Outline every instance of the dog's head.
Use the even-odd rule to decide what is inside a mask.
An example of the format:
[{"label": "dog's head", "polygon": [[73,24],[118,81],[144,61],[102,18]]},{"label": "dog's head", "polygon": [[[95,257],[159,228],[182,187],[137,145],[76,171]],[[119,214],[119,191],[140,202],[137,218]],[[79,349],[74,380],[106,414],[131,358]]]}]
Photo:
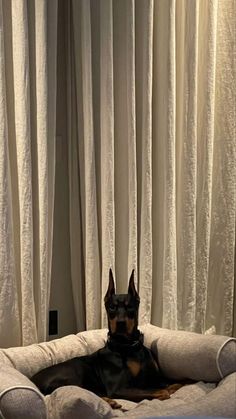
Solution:
[{"label": "dog's head", "polygon": [[138,311],[140,300],[139,296],[135,288],[134,279],[134,270],[133,270],[129,280],[128,293],[126,294],[115,294],[115,286],[112,271],[110,268],[109,275],[109,283],[107,291],[104,299],[106,311],[107,311],[108,323],[109,332],[111,336],[119,336],[130,337],[136,332],[138,324]]}]

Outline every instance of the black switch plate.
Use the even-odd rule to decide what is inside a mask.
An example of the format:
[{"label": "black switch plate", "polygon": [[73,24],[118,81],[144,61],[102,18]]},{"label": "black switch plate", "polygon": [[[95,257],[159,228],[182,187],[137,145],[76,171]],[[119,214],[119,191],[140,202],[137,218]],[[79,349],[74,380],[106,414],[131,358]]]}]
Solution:
[{"label": "black switch plate", "polygon": [[52,335],[57,335],[58,333],[58,311],[56,310],[50,310],[49,313],[49,336]]}]

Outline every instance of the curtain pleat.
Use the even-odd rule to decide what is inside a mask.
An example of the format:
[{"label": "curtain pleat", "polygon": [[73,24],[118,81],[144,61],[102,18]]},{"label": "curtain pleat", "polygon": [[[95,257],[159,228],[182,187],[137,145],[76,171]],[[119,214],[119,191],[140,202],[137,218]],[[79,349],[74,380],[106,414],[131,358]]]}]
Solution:
[{"label": "curtain pleat", "polygon": [[150,322],[151,318],[152,288],[152,100],[153,60],[152,56],[153,42],[153,14],[154,10],[152,1],[148,2],[144,0],[136,3],[136,13],[135,18],[136,32],[136,83],[135,87],[136,91],[136,122],[137,130],[136,134],[137,148],[137,169],[138,199],[138,221],[137,225],[138,231],[138,239],[139,267],[138,271],[139,283],[139,293],[141,301],[140,310],[140,321],[143,323]]},{"label": "curtain pleat", "polygon": [[[196,290],[196,207],[197,179],[196,175],[197,163],[197,91],[198,32],[198,2],[194,2],[192,7],[178,7],[177,25],[179,28],[182,22],[184,29],[184,36],[177,40],[176,52],[181,51],[183,54],[182,59],[183,61],[176,70],[177,77],[176,82],[176,95],[179,99],[176,116],[177,126],[176,150],[177,172],[177,212],[176,216],[177,222],[177,257],[178,261],[177,270],[177,276],[183,279],[178,283],[178,292],[181,298],[178,298],[178,326],[187,330],[195,329]],[[178,109],[181,109],[181,115],[178,115]],[[179,85],[178,77],[182,78]],[[178,131],[178,123],[181,124]],[[178,55],[176,59],[178,64]]]},{"label": "curtain pleat", "polygon": [[92,97],[93,93],[92,88],[91,25],[90,3],[85,0],[80,3],[76,1],[73,2],[73,9],[75,48],[81,53],[81,57],[76,61],[77,108],[80,113],[81,124],[78,122],[78,139],[81,144],[79,147],[82,154],[81,157],[83,161],[82,165],[85,175],[82,180],[82,189],[84,196],[82,211],[83,225],[84,230],[83,234],[84,256],[85,265],[84,265],[86,281],[85,286],[86,311],[86,324],[87,328],[99,328],[101,321],[101,310],[95,302],[100,296],[100,264],[98,242],[97,207],[96,198],[95,158]]},{"label": "curtain pleat", "polygon": [[39,299],[37,308],[39,312],[37,316],[38,320],[38,334],[41,340],[44,335],[45,319],[47,319],[48,297],[47,293],[48,289],[48,239],[47,235],[48,227],[48,159],[47,146],[48,138],[46,134],[48,130],[48,103],[47,96],[48,92],[47,83],[48,74],[47,61],[47,6],[45,1],[35,2],[35,12],[38,18],[36,20],[35,31],[37,34],[35,46],[36,70],[36,102],[37,114],[36,118],[37,136],[37,158],[38,164],[37,168],[38,176],[38,193],[39,239],[39,281],[37,282]]},{"label": "curtain pleat", "polygon": [[235,123],[236,95],[234,86],[235,74],[235,18],[236,6],[234,1],[218,0],[216,35],[215,95],[214,145],[212,163],[213,167],[212,180],[212,191],[211,226],[209,260],[208,286],[206,316],[206,328],[215,323],[219,333],[230,335],[232,333],[233,301],[235,273],[235,236],[236,202],[236,164]]},{"label": "curtain pleat", "polygon": [[214,139],[215,103],[216,44],[217,22],[217,14],[218,4],[214,1],[208,2],[201,2],[199,13],[202,17],[199,20],[199,44],[198,67],[198,101],[197,105],[198,111],[197,131],[198,129],[197,166],[197,197],[196,208],[197,212],[196,229],[196,239],[197,243],[196,256],[196,330],[203,333],[206,328],[206,314],[208,285],[210,245],[212,206],[212,188]]},{"label": "curtain pleat", "polygon": [[[37,341],[35,305],[33,297],[34,292],[33,285],[28,279],[33,277],[33,236],[32,191],[32,185],[31,181],[32,177],[30,125],[30,84],[29,65],[28,24],[27,7],[26,2],[16,2],[12,10],[12,30],[13,72],[15,115],[15,135],[17,139],[16,144],[16,159],[18,171],[19,229],[19,252],[20,256],[21,298],[20,305],[22,322],[23,344],[27,344],[31,342]],[[31,301],[30,305],[27,304]]]},{"label": "curtain pleat", "polygon": [[[75,68],[74,45],[73,27],[68,25],[67,49],[68,53],[67,74],[67,124],[69,144],[68,154],[70,201],[70,237],[71,259],[71,272],[74,304],[77,326],[78,330],[83,330],[86,328],[85,315],[85,309],[84,302],[85,298],[84,281],[85,276],[84,271],[83,231],[82,228],[82,215],[81,192],[80,181],[81,181],[78,137],[77,124],[77,98],[76,91]],[[67,20],[72,19],[72,8],[69,6]]]},{"label": "curtain pleat", "polygon": [[[126,292],[129,271],[136,262],[137,258],[136,253],[136,246],[131,249],[130,242],[135,240],[136,230],[135,222],[136,212],[136,199],[135,150],[134,136],[135,128],[135,119],[134,60],[134,1],[127,2],[123,0],[120,3],[113,2],[113,26],[114,92],[114,185],[115,215],[115,270],[117,282],[117,292]],[[132,163],[128,162],[131,157]],[[122,51],[121,55],[118,51]]]},{"label": "curtain pleat", "polygon": [[176,4],[175,0],[171,0],[169,4],[169,21],[167,69],[168,79],[167,92],[167,98],[165,120],[167,132],[166,137],[163,138],[166,142],[163,152],[164,160],[164,178],[165,185],[164,198],[164,232],[163,255],[163,317],[163,326],[176,329],[176,295],[177,279],[176,266],[177,262],[176,257],[176,220],[175,207],[176,203],[175,178],[175,158],[176,136],[175,128],[176,118],[176,61],[175,38],[176,24],[175,20],[176,8]]},{"label": "curtain pleat", "polygon": [[[0,140],[0,205],[0,232],[1,240],[0,263],[0,270],[1,286],[0,299],[5,303],[0,305],[1,338],[6,346],[12,346],[15,344],[20,344],[21,335],[20,334],[20,319],[18,299],[17,295],[18,289],[16,278],[15,264],[14,262],[15,256],[13,242],[14,244],[14,238],[12,226],[13,222],[13,218],[11,196],[11,177],[9,159],[8,133],[7,99],[6,95],[5,74],[6,71],[3,23],[3,5],[1,0],[0,3]],[[7,278],[3,283],[2,278]],[[11,329],[11,334],[8,333]]]},{"label": "curtain pleat", "polygon": [[126,2],[125,20],[127,33],[126,54],[126,88],[127,90],[125,99],[127,103],[126,107],[127,117],[127,124],[126,131],[128,147],[127,161],[128,172],[127,170],[128,214],[127,222],[128,220],[128,235],[127,239],[128,243],[128,259],[126,269],[123,273],[123,288],[125,293],[127,290],[128,280],[133,269],[135,269],[135,280],[137,285],[137,250],[137,176],[136,153],[136,111],[135,78],[135,1]]},{"label": "curtain pleat", "polygon": [[[101,86],[100,101],[100,118],[101,124],[100,128],[101,142],[101,230],[102,234],[101,241],[101,256],[103,261],[102,268],[102,277],[101,295],[104,296],[107,289],[107,281],[109,269],[112,268],[115,277],[115,228],[114,185],[114,100],[113,59],[113,24],[112,3],[109,1],[102,1],[100,11],[101,38],[100,39],[100,82]],[[102,324],[105,328],[107,324],[106,314],[104,308],[103,298],[101,298]]]},{"label": "curtain pleat", "polygon": [[177,261],[176,238],[176,132],[175,128],[176,120],[176,63],[175,38],[176,6],[175,1],[171,1],[155,3],[154,16],[154,45],[153,52],[154,56],[153,71],[153,193],[153,298],[152,317],[154,322],[159,321],[164,327],[177,328]]},{"label": "curtain pleat", "polygon": [[[55,76],[57,73],[57,68],[56,53],[58,45],[57,44],[57,26],[58,4],[58,0],[50,0],[50,2],[46,2],[47,6],[47,52],[47,79],[48,81],[47,86],[48,90],[47,101],[47,130],[48,134],[47,149],[47,153],[48,157],[47,162],[48,177],[47,182],[48,194],[47,211],[48,209],[47,228],[48,228],[47,235],[48,239],[47,254],[47,274],[48,278],[51,278],[52,264],[52,254],[54,211],[55,184],[56,148],[55,138],[56,124],[56,108],[57,86],[57,79]],[[49,307],[50,292],[51,286],[51,282],[50,279],[47,283],[47,307]],[[48,315],[48,310],[47,312],[46,318]]]},{"label": "curtain pleat", "polygon": [[86,175],[84,180],[85,184],[85,211],[84,215],[85,219],[85,261],[86,283],[86,307],[90,307],[87,313],[86,323],[88,328],[98,328],[100,325],[100,312],[94,303],[100,295],[100,265],[99,260],[98,237],[97,216],[96,193],[95,166],[95,155],[93,129],[92,84],[91,42],[90,3],[84,0],[81,5],[81,45],[82,49],[81,53],[82,89],[83,107],[82,112],[83,124],[83,128],[78,127],[79,133],[84,142],[84,167]]}]

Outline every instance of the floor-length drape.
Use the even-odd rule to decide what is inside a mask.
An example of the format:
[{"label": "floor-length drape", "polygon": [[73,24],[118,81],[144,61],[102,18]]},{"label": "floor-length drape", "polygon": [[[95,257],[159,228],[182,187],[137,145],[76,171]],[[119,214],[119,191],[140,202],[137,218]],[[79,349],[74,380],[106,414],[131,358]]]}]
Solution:
[{"label": "floor-length drape", "polygon": [[0,0],[0,241],[1,245],[0,254],[0,346],[4,347],[28,344],[46,339],[51,269],[55,157],[55,118],[56,78],[57,0],[50,1]]},{"label": "floor-length drape", "polygon": [[231,334],[233,325],[235,222],[235,191],[236,183],[234,123],[235,99],[233,80],[235,75],[234,54],[235,2],[231,0],[118,0],[75,0],[68,3],[68,122],[70,197],[70,220],[72,279],[78,329],[104,326],[105,316],[101,305],[108,280],[109,267],[113,267],[118,292],[126,292],[128,278],[133,267],[141,299],[140,322],[150,321],[161,326],[202,332],[214,325],[218,333]]}]

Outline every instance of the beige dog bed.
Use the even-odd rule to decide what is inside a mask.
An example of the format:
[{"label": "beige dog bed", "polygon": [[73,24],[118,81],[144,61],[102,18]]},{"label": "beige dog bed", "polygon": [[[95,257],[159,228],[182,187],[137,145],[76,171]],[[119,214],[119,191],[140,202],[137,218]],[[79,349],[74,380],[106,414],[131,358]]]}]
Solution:
[{"label": "beige dog bed", "polygon": [[162,401],[156,400],[149,401],[145,400],[137,404],[132,402],[122,400],[121,404],[126,411],[112,410],[108,404],[94,394],[86,390],[73,386],[62,387],[56,390],[49,396],[44,397],[28,378],[43,368],[74,357],[89,354],[104,346],[107,335],[106,329],[83,332],[45,343],[31,345],[27,347],[0,349],[0,417],[6,419],[41,419],[112,418],[121,417],[136,418],[174,416],[192,416],[227,417],[236,418],[236,339],[217,335],[202,335],[188,332],[172,331],[148,324],[140,328],[144,334],[146,346],[151,347],[158,359],[161,369],[166,376],[179,380],[187,378],[196,380],[195,384],[182,387],[167,400]]}]

